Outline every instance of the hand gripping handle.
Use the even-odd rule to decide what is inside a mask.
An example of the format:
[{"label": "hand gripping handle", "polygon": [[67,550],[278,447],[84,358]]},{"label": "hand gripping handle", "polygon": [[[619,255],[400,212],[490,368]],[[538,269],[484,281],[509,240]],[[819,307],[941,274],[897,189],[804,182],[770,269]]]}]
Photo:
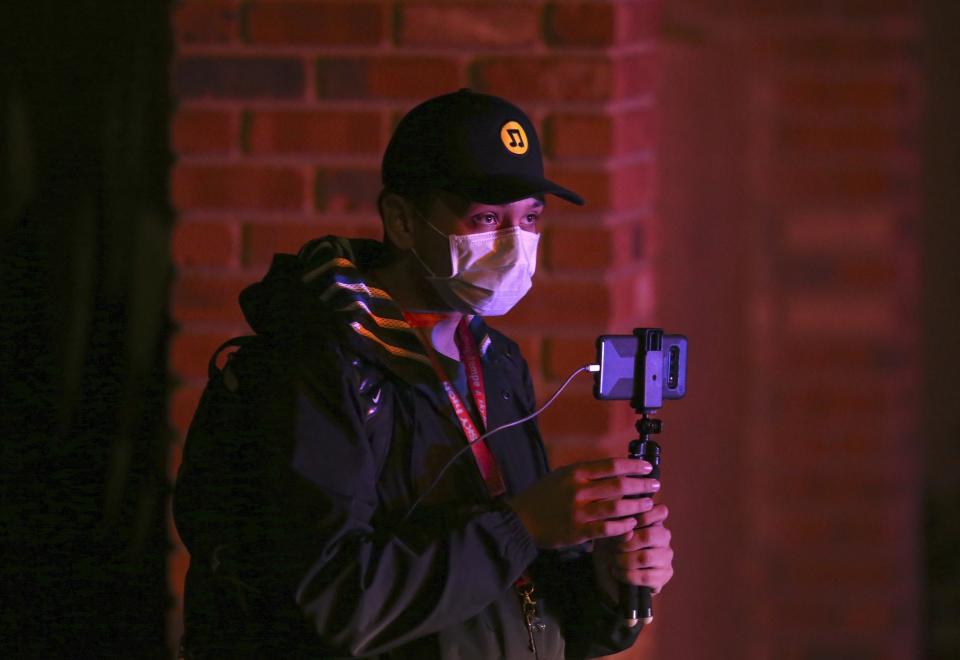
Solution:
[{"label": "hand gripping handle", "polygon": [[[642,621],[645,625],[653,621],[653,613],[650,588],[620,583],[619,588],[619,601],[625,624],[631,627]],[[630,446],[629,457],[642,459],[651,464],[653,470],[644,477],[660,479],[660,447],[656,442],[649,440],[631,442]],[[648,495],[639,495],[633,497],[651,497]]]}]

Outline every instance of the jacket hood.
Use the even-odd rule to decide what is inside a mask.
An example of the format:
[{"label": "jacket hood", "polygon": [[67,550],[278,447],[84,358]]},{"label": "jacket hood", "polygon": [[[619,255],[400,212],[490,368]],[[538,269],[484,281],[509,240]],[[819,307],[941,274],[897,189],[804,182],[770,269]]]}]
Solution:
[{"label": "jacket hood", "polygon": [[372,354],[406,379],[421,379],[434,370],[415,330],[406,322],[401,309],[388,293],[367,282],[363,272],[384,258],[384,246],[377,241],[326,236],[306,243],[296,255],[276,254],[264,279],[246,288],[240,295],[240,304],[247,322],[257,334],[275,337],[282,341],[333,336],[358,355]]}]

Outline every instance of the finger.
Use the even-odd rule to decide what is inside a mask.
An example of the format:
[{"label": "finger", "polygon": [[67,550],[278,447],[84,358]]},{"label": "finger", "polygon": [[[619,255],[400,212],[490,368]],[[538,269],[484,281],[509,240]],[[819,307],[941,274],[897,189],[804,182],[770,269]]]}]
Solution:
[{"label": "finger", "polygon": [[658,504],[650,510],[638,516],[638,527],[644,527],[652,525],[661,524],[666,520],[669,514],[669,511],[666,505]]},{"label": "finger", "polygon": [[672,566],[674,551],[668,547],[659,547],[655,548],[649,548],[626,553],[618,553],[613,558],[613,562],[615,566],[624,571],[643,569],[648,569],[667,568]]},{"label": "finger", "polygon": [[621,552],[620,546],[633,538],[634,532],[632,528],[631,530],[623,534],[616,536],[597,540],[594,544],[594,548],[599,551],[612,555]]},{"label": "finger", "polygon": [[625,475],[641,475],[650,473],[653,467],[647,462],[641,459],[621,458],[609,458],[585,462],[569,466],[575,478],[580,481],[587,481]]},{"label": "finger", "polygon": [[667,568],[643,569],[639,569],[624,571],[615,567],[610,570],[613,577],[619,581],[638,586],[642,586],[650,588],[654,593],[658,593],[663,587],[673,576],[673,567]]},{"label": "finger", "polygon": [[660,490],[660,483],[657,479],[626,476],[619,476],[581,482],[577,487],[576,500],[583,501],[609,499],[615,499],[625,497],[643,495],[650,495]]},{"label": "finger", "polygon": [[647,498],[633,499],[597,500],[581,506],[578,512],[583,522],[633,516],[651,510],[655,504]]},{"label": "finger", "polygon": [[584,543],[590,540],[615,537],[623,535],[633,530],[636,523],[635,519],[631,517],[622,519],[612,519],[590,522],[580,526],[580,532],[579,537],[574,543]]},{"label": "finger", "polygon": [[617,550],[620,552],[630,552],[641,549],[655,547],[669,547],[672,536],[670,530],[663,526],[661,522],[651,526],[641,527],[634,530],[634,534],[629,538],[619,543]]}]

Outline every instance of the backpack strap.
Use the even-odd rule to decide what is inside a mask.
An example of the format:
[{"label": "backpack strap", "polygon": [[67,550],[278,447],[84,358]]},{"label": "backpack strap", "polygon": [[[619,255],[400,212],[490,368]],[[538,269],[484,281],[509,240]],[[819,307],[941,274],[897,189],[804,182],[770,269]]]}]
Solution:
[{"label": "backpack strap", "polygon": [[232,347],[242,348],[257,341],[257,336],[253,335],[245,335],[231,338],[222,343],[214,352],[211,357],[208,364],[208,378],[212,379],[221,375],[222,371],[217,365],[220,354],[225,350]]}]

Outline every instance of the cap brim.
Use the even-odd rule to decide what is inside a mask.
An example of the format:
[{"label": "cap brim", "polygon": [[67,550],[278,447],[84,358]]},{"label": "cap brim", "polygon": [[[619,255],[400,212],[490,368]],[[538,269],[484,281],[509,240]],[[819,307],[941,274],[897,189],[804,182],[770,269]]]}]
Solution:
[{"label": "cap brim", "polygon": [[551,194],[577,205],[585,205],[584,199],[574,192],[542,177],[499,176],[493,175],[478,181],[467,183],[460,183],[449,189],[466,197],[472,201],[490,204],[503,204],[538,195]]}]

